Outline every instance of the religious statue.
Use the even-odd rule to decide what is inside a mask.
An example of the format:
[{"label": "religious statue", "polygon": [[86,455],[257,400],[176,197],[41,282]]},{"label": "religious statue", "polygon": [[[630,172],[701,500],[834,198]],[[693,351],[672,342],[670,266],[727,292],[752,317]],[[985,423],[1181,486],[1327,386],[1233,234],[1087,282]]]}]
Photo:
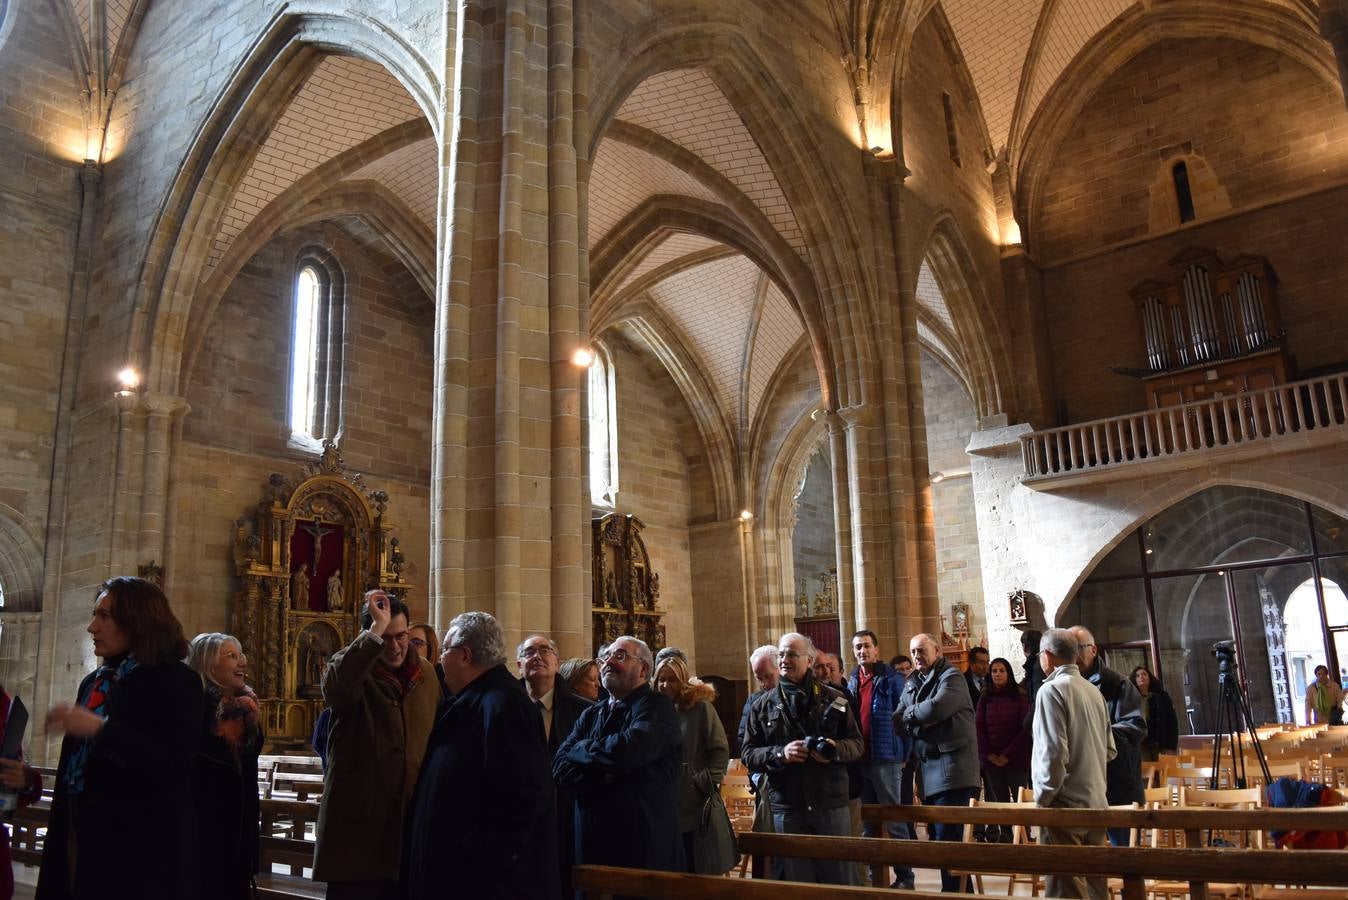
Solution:
[{"label": "religious statue", "polygon": [[292,607],[296,609],[308,609],[310,589],[310,579],[308,573],[308,563],[302,563],[298,569],[293,573],[291,583],[291,597]]},{"label": "religious statue", "polygon": [[305,631],[302,635],[298,656],[298,677],[297,692],[299,696],[321,696],[321,682],[322,672],[326,662],[325,655],[316,634]]},{"label": "religious statue", "polygon": [[341,577],[339,572],[335,572],[327,581],[327,602],[328,610],[332,612],[341,612],[344,604]]}]

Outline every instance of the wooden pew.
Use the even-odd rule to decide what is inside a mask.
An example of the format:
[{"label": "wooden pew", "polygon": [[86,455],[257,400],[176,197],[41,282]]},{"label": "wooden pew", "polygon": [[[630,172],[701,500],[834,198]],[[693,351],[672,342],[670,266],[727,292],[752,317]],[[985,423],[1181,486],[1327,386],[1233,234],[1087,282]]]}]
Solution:
[{"label": "wooden pew", "polygon": [[754,855],[855,861],[875,866],[900,865],[1003,872],[1112,876],[1122,878],[1124,900],[1146,900],[1146,879],[1155,878],[1189,882],[1191,900],[1206,900],[1209,881],[1348,886],[1348,869],[1343,852],[1212,849],[1169,849],[983,844],[969,845],[961,842],[897,841],[884,838],[853,838],[751,833],[741,836],[741,849]]},{"label": "wooden pew", "polygon": [[948,900],[987,900],[976,894],[921,891],[905,891],[901,893],[885,888],[863,887],[847,887],[781,881],[744,879],[603,866],[584,865],[573,867],[573,885],[590,899],[605,900],[617,894],[667,900],[683,900],[694,897],[704,900],[831,900],[836,897],[854,900]]}]

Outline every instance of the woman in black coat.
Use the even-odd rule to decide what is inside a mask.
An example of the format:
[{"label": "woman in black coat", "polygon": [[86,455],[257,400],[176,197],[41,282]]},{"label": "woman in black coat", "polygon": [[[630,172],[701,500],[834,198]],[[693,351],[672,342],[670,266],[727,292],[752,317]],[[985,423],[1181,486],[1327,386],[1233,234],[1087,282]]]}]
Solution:
[{"label": "woman in black coat", "polygon": [[253,896],[253,881],[258,868],[259,821],[258,760],[264,737],[259,721],[257,697],[245,682],[247,659],[237,638],[222,633],[203,633],[192,640],[188,663],[205,682],[204,726],[197,770],[197,806],[200,841],[197,897],[203,900],[247,900]]},{"label": "woman in black coat", "polygon": [[140,900],[176,900],[197,895],[196,860],[195,769],[203,711],[201,679],[182,662],[189,646],[164,594],[156,585],[142,579],[122,577],[109,580],[100,587],[88,631],[102,664],[82,681],[75,703],[55,705],[46,716],[48,729],[65,733],[36,894],[38,900],[104,900],[109,897],[136,897]]},{"label": "woman in black coat", "polygon": [[1141,745],[1141,753],[1143,761],[1156,761],[1160,752],[1173,753],[1178,749],[1179,729],[1178,718],[1173,702],[1167,692],[1163,690],[1160,680],[1146,667],[1140,666],[1133,670],[1130,679],[1137,688],[1142,697],[1142,712],[1147,724],[1147,734]]}]

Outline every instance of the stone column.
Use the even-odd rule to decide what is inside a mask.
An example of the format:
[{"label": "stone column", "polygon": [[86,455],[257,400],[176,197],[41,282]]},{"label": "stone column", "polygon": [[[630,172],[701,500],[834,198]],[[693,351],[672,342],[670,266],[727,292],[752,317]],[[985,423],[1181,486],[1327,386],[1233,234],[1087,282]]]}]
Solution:
[{"label": "stone column", "polygon": [[828,433],[832,477],[837,574],[838,610],[842,631],[849,633],[858,629],[855,596],[855,577],[852,554],[850,491],[850,470],[848,464],[847,437],[845,421],[838,414],[820,411],[816,416],[824,418]]},{"label": "stone column", "polygon": [[1320,34],[1330,42],[1337,60],[1342,91],[1348,103],[1348,0],[1320,0]]},{"label": "stone column", "polygon": [[446,239],[437,296],[435,411],[432,484],[431,614],[442,624],[460,610],[481,608],[498,616],[509,644],[531,629],[554,633],[565,655],[582,653],[588,593],[584,572],[588,533],[582,446],[583,373],[571,361],[576,349],[585,345],[577,156],[576,152],[575,27],[571,0],[461,0],[446,82],[459,81],[441,134],[451,135],[442,194]]},{"label": "stone column", "polygon": [[143,482],[139,528],[140,535],[138,565],[157,561],[167,569],[168,561],[165,547],[168,528],[166,509],[170,489],[170,440],[175,418],[186,413],[189,408],[185,400],[178,396],[147,391],[141,399],[145,410],[145,428]]}]

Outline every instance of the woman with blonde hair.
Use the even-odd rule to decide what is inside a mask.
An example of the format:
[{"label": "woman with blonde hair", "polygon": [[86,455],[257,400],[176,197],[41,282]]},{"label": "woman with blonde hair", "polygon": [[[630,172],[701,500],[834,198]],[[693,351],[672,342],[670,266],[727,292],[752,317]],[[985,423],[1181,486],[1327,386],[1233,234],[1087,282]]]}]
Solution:
[{"label": "woman with blonde hair", "polygon": [[[714,793],[718,793],[729,763],[729,746],[724,728],[712,704],[716,694],[714,688],[690,676],[687,665],[678,655],[671,655],[659,662],[653,677],[655,689],[672,700],[679,714],[683,739],[683,759],[678,788],[678,821],[683,840],[686,864],[689,872],[707,874],[725,874],[716,868],[708,841],[715,835],[714,829],[699,835],[705,805]],[[711,813],[725,815],[714,808]]]},{"label": "woman with blonde hair", "polygon": [[256,694],[246,685],[247,659],[237,638],[223,633],[202,633],[191,641],[187,663],[203,680],[206,703],[202,739],[197,762],[197,806],[200,841],[198,898],[217,900],[246,900],[254,895],[253,880],[258,868],[259,804],[257,776],[259,756],[264,739]]},{"label": "woman with blonde hair", "polygon": [[592,658],[570,658],[560,663],[559,674],[573,693],[595,703],[599,698],[600,682],[598,661]]}]

